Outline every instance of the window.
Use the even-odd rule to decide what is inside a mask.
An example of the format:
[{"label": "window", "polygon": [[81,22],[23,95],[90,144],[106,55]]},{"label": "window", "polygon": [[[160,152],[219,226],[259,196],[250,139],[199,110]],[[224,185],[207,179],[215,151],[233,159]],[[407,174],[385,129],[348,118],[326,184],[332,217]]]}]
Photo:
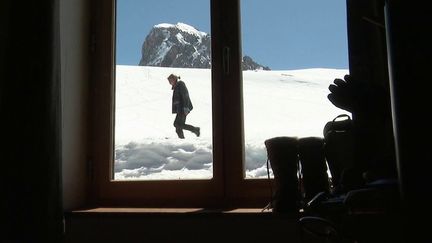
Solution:
[{"label": "window", "polygon": [[[90,159],[93,163],[92,175],[94,187],[91,194],[98,205],[147,206],[167,207],[198,206],[219,207],[237,204],[263,206],[266,202],[268,194],[266,189],[260,191],[258,187],[254,185],[252,194],[245,191],[237,193],[242,186],[242,167],[243,155],[241,130],[242,132],[240,87],[239,56],[239,31],[238,26],[239,16],[239,3],[235,1],[211,1],[210,10],[211,14],[212,56],[212,89],[213,145],[213,177],[209,180],[185,180],[125,181],[113,180],[113,169],[111,165],[114,158],[114,137],[115,85],[114,81],[115,73],[114,67],[115,63],[115,35],[114,31],[115,21],[115,2],[98,1],[93,24],[94,41],[93,52],[93,62],[94,68],[92,88],[93,105],[92,114],[92,155]],[[228,62],[222,63],[222,49],[229,50]],[[228,104],[237,104],[227,109]],[[220,21],[223,17],[227,21]],[[231,38],[222,38],[229,35]],[[266,182],[262,185],[268,186]]]},{"label": "window", "polygon": [[240,1],[226,0],[210,0],[211,32],[212,64],[211,68],[212,136],[213,174],[211,179],[159,180],[114,180],[115,169],[112,165],[115,157],[114,152],[115,142],[114,138],[115,118],[115,66],[116,62],[115,49],[115,2],[99,0],[94,3],[92,60],[93,68],[91,96],[93,100],[91,128],[91,155],[92,167],[90,176],[93,186],[91,194],[96,204],[110,206],[171,207],[229,207],[233,206],[252,207],[264,207],[270,199],[270,185],[268,179],[245,180],[245,157],[243,107],[243,83],[240,17]]},{"label": "window", "polygon": [[336,107],[327,100],[328,88],[335,78],[343,78],[348,72],[348,63],[345,2],[329,2],[296,0],[292,1],[275,0],[265,1],[251,1],[243,0],[241,8],[242,40],[244,69],[243,74],[243,91],[245,139],[245,177],[250,179],[267,177],[265,140],[276,136],[305,137],[322,137],[324,124],[338,115],[346,112]]},{"label": "window", "polygon": [[[117,0],[116,15],[115,117],[114,130],[115,144],[113,180],[166,180],[209,179],[213,178],[212,132],[211,43],[209,1],[185,0],[181,1],[157,0],[141,1]],[[186,129],[176,130],[172,123],[182,118],[181,114],[172,114],[172,97],[174,91],[167,79],[170,74],[178,75],[188,91],[192,109],[185,118]]]}]

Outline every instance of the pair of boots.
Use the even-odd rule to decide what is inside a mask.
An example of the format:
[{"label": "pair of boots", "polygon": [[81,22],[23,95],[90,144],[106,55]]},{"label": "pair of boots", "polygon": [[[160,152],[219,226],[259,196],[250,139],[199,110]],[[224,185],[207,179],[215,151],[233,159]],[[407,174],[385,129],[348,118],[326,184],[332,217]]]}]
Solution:
[{"label": "pair of boots", "polygon": [[327,167],[324,155],[324,142],[323,138],[315,137],[300,138],[294,137],[275,137],[265,141],[265,145],[267,150],[267,154],[274,176],[275,189],[272,200],[271,205],[273,212],[280,213],[298,213],[301,205],[302,200],[308,201],[321,191],[328,191],[329,185],[327,171]]}]

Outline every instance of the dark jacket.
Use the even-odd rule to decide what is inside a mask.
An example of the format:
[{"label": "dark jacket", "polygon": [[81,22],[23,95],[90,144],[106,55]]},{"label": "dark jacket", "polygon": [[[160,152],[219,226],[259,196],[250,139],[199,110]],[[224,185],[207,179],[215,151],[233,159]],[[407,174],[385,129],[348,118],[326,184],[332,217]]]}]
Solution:
[{"label": "dark jacket", "polygon": [[189,113],[193,108],[192,102],[191,101],[189,97],[188,90],[184,82],[179,80],[178,80],[176,84],[173,88],[172,107],[172,113]]}]

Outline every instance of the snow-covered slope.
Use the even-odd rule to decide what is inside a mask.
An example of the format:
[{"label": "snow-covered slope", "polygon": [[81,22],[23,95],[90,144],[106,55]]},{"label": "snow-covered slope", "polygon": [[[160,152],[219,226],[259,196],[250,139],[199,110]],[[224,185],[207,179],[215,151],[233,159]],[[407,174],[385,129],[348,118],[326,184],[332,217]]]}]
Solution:
[{"label": "snow-covered slope", "polygon": [[[116,103],[115,136],[116,152],[115,173],[116,179],[162,179],[211,178],[212,148],[211,69],[166,68],[142,66],[117,66],[116,77]],[[276,136],[322,136],[322,130],[326,122],[338,115],[346,112],[335,107],[327,100],[328,86],[336,78],[342,78],[349,70],[315,68],[311,69],[278,71],[243,71],[246,162],[247,177],[258,177],[265,176],[266,151],[264,145],[264,140]],[[201,136],[197,137],[193,134],[185,131],[186,140],[178,140],[173,124],[175,115],[171,113],[171,104],[172,90],[166,78],[171,72],[180,75],[187,85],[194,107],[186,122],[201,127]]]}]

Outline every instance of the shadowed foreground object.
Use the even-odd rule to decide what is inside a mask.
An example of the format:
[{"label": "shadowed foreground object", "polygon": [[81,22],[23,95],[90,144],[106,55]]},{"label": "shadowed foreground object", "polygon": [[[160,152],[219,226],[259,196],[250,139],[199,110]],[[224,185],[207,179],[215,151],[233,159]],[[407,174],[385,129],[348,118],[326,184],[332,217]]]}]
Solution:
[{"label": "shadowed foreground object", "polygon": [[275,185],[275,190],[271,204],[274,213],[298,213],[299,209],[298,203],[299,199],[298,180],[297,176],[298,166],[298,137],[275,137],[265,141],[268,157],[274,175]]}]

